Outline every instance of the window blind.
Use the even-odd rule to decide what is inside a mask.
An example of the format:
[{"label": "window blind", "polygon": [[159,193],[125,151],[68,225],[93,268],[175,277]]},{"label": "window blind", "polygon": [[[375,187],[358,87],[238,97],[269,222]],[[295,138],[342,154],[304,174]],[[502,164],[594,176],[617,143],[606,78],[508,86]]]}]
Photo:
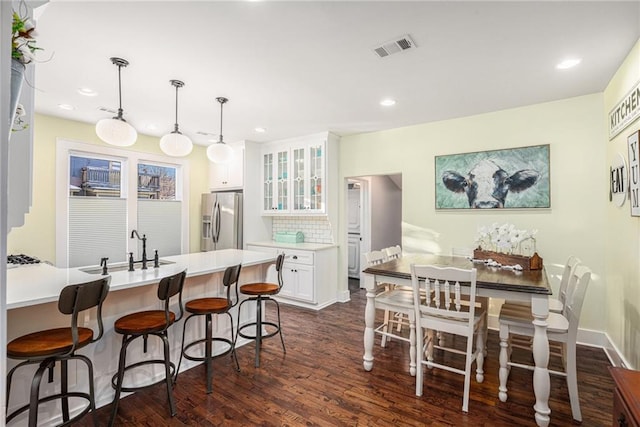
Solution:
[{"label": "window blind", "polygon": [[92,265],[98,265],[101,257],[109,257],[109,263],[125,261],[126,257],[127,230],[126,217],[126,199],[114,198],[84,197],[70,197],[69,201],[68,248],[68,259],[69,267],[74,267]]},{"label": "window blind", "polygon": [[[181,213],[182,209],[180,201],[156,200],[146,200],[138,199],[138,231],[140,235],[145,234],[147,238],[147,258],[153,259],[154,252],[157,248],[160,257],[181,254]],[[139,253],[142,254],[142,242],[139,242]]]}]

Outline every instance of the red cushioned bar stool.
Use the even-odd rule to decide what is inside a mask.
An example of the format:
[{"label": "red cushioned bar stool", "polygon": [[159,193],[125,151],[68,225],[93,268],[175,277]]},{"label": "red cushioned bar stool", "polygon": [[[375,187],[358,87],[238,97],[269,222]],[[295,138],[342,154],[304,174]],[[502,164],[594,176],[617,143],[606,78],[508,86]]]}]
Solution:
[{"label": "red cushioned bar stool", "polygon": [[[168,329],[182,318],[184,311],[182,301],[182,292],[186,275],[186,270],[181,272],[161,279],[158,286],[157,296],[164,306],[162,310],[151,310],[131,313],[120,318],[114,323],[114,331],[123,335],[118,366],[118,371],[112,378],[112,387],[116,390],[112,406],[112,410],[108,426],[113,426],[115,422],[121,391],[130,392],[142,390],[165,381],[171,416],[175,416],[176,410],[173,394],[173,376],[177,374],[175,366],[170,360],[170,352],[168,336]],[[136,339],[143,338],[143,351],[147,353],[147,341],[149,335],[156,336],[162,339],[164,359],[144,360],[126,366],[126,355],[127,347]],[[150,384],[125,386],[124,381],[125,373],[145,365],[153,365],[155,364],[164,365],[165,374],[163,378]],[[170,310],[171,301],[178,300],[177,314]]]},{"label": "red cushioned bar stool", "polygon": [[[223,284],[226,289],[226,298],[220,297],[211,297],[194,299],[185,304],[185,311],[191,314],[184,321],[181,356],[178,365],[178,372],[183,358],[194,361],[203,361],[205,365],[205,370],[207,393],[212,393],[212,359],[224,356],[230,353],[235,361],[237,371],[240,370],[235,350],[235,342],[234,321],[230,311],[238,302],[238,291],[237,284],[241,268],[241,264],[226,268],[223,278]],[[185,346],[185,337],[189,320],[205,315],[205,337],[189,343]],[[213,337],[213,316],[221,314],[227,314],[230,321],[230,337]],[[215,341],[225,343],[228,347],[221,353],[213,355],[213,345]],[[204,343],[204,356],[188,354],[188,350],[195,346],[202,346]]]},{"label": "red cushioned bar stool", "polygon": [[[34,427],[38,426],[38,408],[41,403],[57,400],[61,400],[63,427],[78,420],[90,411],[95,411],[95,403],[93,365],[89,358],[75,352],[98,340],[103,336],[102,306],[109,290],[110,276],[97,280],[80,284],[69,285],[63,288],[58,299],[58,309],[63,314],[71,316],[70,327],[50,329],[32,333],[13,339],[7,346],[7,358],[24,360],[8,372],[7,380],[6,403],[8,408],[13,375],[18,368],[31,364],[39,364],[32,380],[29,403],[8,414],[6,420],[7,424],[18,415],[28,410],[28,426]],[[69,391],[68,382],[68,360],[77,360],[85,363],[88,370],[88,392]],[[61,374],[60,392],[40,398],[39,391],[43,375],[48,370],[48,383],[53,382],[53,370],[57,362],[60,362]],[[94,329],[77,325],[80,312],[96,308],[97,334]],[[70,418],[69,398],[79,398],[88,401],[88,405]]]},{"label": "red cushioned bar stool", "polygon": [[[262,340],[279,334],[284,352],[286,351],[281,329],[280,314],[278,301],[270,297],[278,294],[282,288],[283,284],[282,275],[282,268],[285,256],[284,254],[280,254],[277,258],[275,266],[277,273],[278,283],[259,282],[255,283],[250,283],[240,286],[240,293],[249,297],[241,301],[238,311],[240,313],[243,304],[249,301],[256,301],[256,321],[239,326],[236,339],[238,336],[256,341],[255,363],[255,367],[260,367],[260,353]],[[277,323],[268,321],[263,321],[262,316],[262,303],[268,301],[274,302],[277,310]],[[250,335],[250,332],[242,332],[247,328],[254,328],[254,335]],[[268,328],[264,334],[262,328]]]}]

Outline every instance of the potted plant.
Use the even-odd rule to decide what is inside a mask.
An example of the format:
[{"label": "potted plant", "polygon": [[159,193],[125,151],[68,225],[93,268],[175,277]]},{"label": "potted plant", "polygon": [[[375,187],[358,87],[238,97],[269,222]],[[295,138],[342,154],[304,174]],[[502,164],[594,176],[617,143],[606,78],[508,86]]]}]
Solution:
[{"label": "potted plant", "polygon": [[30,18],[21,16],[14,10],[12,22],[12,43],[11,88],[10,109],[11,119],[10,123],[13,123],[23,82],[25,65],[35,61],[35,52],[42,49],[36,46],[35,35],[36,37],[35,26]]}]

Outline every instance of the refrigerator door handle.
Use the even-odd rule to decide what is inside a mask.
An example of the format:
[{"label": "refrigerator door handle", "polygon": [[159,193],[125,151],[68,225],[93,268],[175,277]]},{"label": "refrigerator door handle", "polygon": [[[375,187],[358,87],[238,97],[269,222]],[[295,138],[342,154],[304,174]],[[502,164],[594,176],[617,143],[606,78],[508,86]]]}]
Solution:
[{"label": "refrigerator door handle", "polygon": [[220,220],[221,222],[220,213],[220,204],[216,201],[215,205],[214,206],[214,218],[215,230],[213,234],[213,240],[216,244],[218,242],[220,233]]}]

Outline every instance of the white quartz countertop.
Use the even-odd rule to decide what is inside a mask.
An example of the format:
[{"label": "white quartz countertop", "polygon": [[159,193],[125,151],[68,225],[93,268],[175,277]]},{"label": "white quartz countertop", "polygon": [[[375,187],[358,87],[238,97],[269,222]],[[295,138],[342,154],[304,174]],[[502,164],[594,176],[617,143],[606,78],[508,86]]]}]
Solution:
[{"label": "white quartz countertop", "polygon": [[338,246],[335,244],[307,243],[308,242],[298,243],[284,243],[272,241],[260,241],[256,242],[250,242],[246,245],[262,246],[267,247],[272,247],[285,249],[289,249],[308,250],[315,251],[333,248]]},{"label": "white quartz countertop", "polygon": [[[152,260],[147,264],[148,268],[144,270],[140,269],[140,264],[136,264],[135,271],[130,272],[125,269],[117,271],[108,271],[111,277],[110,288],[111,292],[160,282],[160,278],[177,273],[186,269],[188,277],[214,273],[223,271],[230,266],[240,264],[248,266],[261,264],[276,260],[271,254],[254,251],[228,249],[223,250],[162,257],[161,260],[172,262],[154,269]],[[81,271],[87,268],[60,268],[43,263],[12,268],[7,270],[7,309],[17,308],[57,301],[61,290],[66,285],[86,282],[100,278],[101,274],[92,274]]]}]

